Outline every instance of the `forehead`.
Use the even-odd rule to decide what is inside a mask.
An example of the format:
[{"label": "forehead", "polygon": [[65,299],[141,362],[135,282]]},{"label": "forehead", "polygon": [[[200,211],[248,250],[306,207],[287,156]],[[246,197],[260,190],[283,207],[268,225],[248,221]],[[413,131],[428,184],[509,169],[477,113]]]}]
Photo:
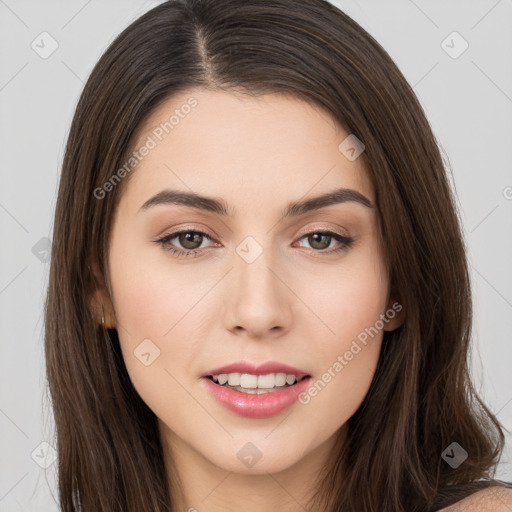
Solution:
[{"label": "forehead", "polygon": [[234,194],[230,203],[250,198],[263,206],[264,199],[270,199],[283,203],[309,195],[315,195],[341,186],[358,190],[373,202],[373,188],[360,158],[350,161],[339,147],[349,135],[330,113],[315,104],[285,94],[267,94],[256,97],[241,93],[208,90],[196,88],[176,94],[160,104],[137,130],[134,151],[149,147],[132,172],[126,192],[127,198],[141,203],[143,198],[163,188],[175,188],[224,197]]}]

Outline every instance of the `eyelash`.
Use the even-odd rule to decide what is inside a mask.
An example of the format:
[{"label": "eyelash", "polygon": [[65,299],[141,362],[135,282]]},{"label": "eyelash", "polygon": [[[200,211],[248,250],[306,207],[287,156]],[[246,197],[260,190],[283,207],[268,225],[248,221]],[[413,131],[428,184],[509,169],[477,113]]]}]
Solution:
[{"label": "eyelash", "polygon": [[[163,248],[179,258],[194,257],[203,249],[179,249],[170,245],[169,244],[171,240],[184,233],[193,233],[201,235],[213,241],[211,237],[203,231],[190,229],[184,229],[166,235],[162,238],[155,241],[155,242],[160,244]],[[335,254],[347,250],[352,247],[354,240],[353,238],[344,236],[332,231],[326,230],[316,230],[304,234],[298,239],[300,240],[314,234],[319,234],[333,238],[342,245],[336,249],[322,250],[309,249],[316,256],[327,254]]]}]

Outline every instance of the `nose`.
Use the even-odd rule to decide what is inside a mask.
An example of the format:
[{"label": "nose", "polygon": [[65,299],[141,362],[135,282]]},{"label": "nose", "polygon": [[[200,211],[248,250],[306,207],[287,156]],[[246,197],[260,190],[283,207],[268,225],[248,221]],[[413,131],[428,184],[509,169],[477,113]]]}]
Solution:
[{"label": "nose", "polygon": [[229,274],[228,282],[225,290],[226,296],[224,311],[224,322],[227,329],[236,334],[244,333],[252,338],[280,337],[290,329],[292,317],[292,301],[293,294],[287,282],[286,272],[281,271],[279,267],[271,256],[271,250],[265,250],[256,260],[249,263],[237,254],[234,254],[234,268]]}]

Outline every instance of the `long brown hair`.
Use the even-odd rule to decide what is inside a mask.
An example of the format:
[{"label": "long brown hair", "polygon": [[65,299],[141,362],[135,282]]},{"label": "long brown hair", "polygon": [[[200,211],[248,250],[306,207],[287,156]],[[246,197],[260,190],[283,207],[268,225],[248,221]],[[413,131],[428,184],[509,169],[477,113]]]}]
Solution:
[{"label": "long brown hair", "polygon": [[[250,94],[287,93],[327,110],[350,133],[354,134],[366,145],[361,157],[374,186],[392,293],[399,298],[406,314],[403,326],[392,332],[385,332],[378,367],[366,398],[348,422],[348,433],[318,479],[318,491],[307,509],[347,512],[402,512],[438,510],[481,486],[490,484],[504,444],[502,426],[477,395],[469,377],[468,355],[472,319],[470,283],[460,223],[436,140],[415,94],[384,49],[353,20],[325,0],[169,0],[141,16],[116,38],[93,69],[78,103],[67,142],[55,214],[52,257],[45,320],[45,349],[47,374],[57,432],[59,497],[62,511],[159,512],[174,510],[155,417],[134,389],[122,359],[117,330],[99,327],[89,304],[94,282],[90,268],[95,259],[108,287],[107,259],[113,214],[129,175],[100,199],[97,192],[123,165],[133,148],[136,131],[156,107],[171,96],[195,86],[216,90],[237,90]],[[447,464],[440,454],[455,441],[469,454],[456,469]]]}]

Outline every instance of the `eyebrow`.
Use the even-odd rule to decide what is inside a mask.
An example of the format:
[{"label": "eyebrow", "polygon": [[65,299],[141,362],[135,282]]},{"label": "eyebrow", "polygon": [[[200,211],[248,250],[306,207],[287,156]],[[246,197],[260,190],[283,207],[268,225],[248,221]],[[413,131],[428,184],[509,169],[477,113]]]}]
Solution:
[{"label": "eyebrow", "polygon": [[[139,211],[143,211],[155,206],[170,204],[182,205],[213,213],[220,215],[233,217],[235,212],[229,208],[227,204],[221,199],[199,195],[193,192],[166,189],[158,193],[146,201],[141,207]],[[340,188],[333,191],[304,200],[289,203],[282,213],[282,218],[297,216],[332,205],[348,202],[354,202],[362,205],[368,208],[373,208],[371,201],[365,196],[356,190],[344,188]]]}]

